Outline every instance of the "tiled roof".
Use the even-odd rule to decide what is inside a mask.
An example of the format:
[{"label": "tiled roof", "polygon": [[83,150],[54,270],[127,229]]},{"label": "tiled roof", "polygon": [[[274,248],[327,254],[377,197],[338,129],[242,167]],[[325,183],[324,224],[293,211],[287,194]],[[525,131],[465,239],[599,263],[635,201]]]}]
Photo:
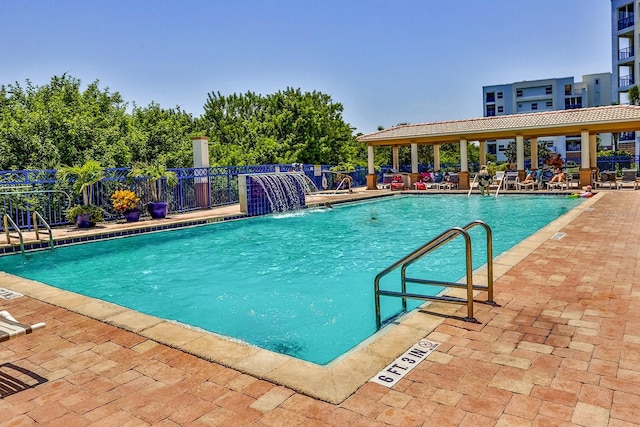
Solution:
[{"label": "tiled roof", "polygon": [[508,133],[516,134],[523,133],[528,135],[549,136],[564,131],[573,132],[582,128],[602,132],[606,129],[610,132],[614,132],[628,130],[631,123],[640,130],[640,106],[621,105],[528,113],[470,119],[403,125],[360,136],[357,140],[364,143],[400,140],[406,141],[414,139],[426,141],[433,141],[441,137],[444,142],[462,138],[474,141],[474,138],[497,139]]}]

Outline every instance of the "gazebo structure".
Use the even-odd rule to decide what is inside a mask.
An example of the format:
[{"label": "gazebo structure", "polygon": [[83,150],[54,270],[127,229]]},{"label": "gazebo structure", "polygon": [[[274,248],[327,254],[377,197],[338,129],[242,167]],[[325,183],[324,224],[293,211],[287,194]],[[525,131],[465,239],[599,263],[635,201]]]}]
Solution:
[{"label": "gazebo structure", "polygon": [[538,168],[538,137],[570,135],[581,134],[580,185],[591,184],[592,169],[597,169],[596,160],[596,138],[598,133],[614,133],[640,130],[640,106],[624,105],[610,106],[486,117],[471,119],[404,125],[360,136],[357,141],[368,144],[368,164],[367,189],[377,189],[377,177],[374,166],[374,150],[376,146],[391,146],[393,155],[393,167],[398,170],[398,146],[411,146],[411,182],[418,180],[418,144],[429,144],[434,146],[434,164],[436,169],[440,168],[439,153],[439,144],[460,143],[460,189],[468,189],[470,184],[467,155],[467,144],[471,141],[478,141],[480,145],[480,163],[486,163],[486,141],[498,139],[515,139],[516,143],[517,159],[516,164],[520,177],[524,179],[524,139],[529,138],[531,146],[531,168]]}]

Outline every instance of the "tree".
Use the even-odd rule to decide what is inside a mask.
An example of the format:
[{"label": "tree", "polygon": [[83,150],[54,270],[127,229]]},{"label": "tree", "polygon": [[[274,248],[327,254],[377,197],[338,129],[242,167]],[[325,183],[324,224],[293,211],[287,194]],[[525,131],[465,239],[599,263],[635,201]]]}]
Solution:
[{"label": "tree", "polygon": [[316,91],[302,93],[300,89],[289,88],[271,95],[263,96],[250,92],[242,95],[234,94],[227,96],[218,93],[209,93],[204,114],[199,121],[198,127],[217,145],[211,151],[214,163],[223,165],[234,164],[289,163],[322,163],[326,164],[355,163],[354,160],[366,163],[366,156],[360,159],[362,151],[353,134],[353,128],[342,120],[343,105],[333,102],[329,96]]},{"label": "tree", "polygon": [[634,84],[634,86],[630,88],[628,92],[629,104],[632,105],[638,105],[640,101],[640,90],[638,86]]}]

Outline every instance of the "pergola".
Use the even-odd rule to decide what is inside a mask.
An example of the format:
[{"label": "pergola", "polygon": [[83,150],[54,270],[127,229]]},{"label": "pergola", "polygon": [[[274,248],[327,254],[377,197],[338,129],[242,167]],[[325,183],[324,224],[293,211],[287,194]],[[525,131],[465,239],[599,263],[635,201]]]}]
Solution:
[{"label": "pergola", "polygon": [[596,168],[596,137],[598,133],[611,133],[635,131],[640,129],[640,106],[624,105],[609,106],[497,116],[471,119],[404,125],[360,136],[357,141],[368,144],[368,164],[367,189],[376,189],[377,178],[374,166],[374,147],[379,146],[391,146],[393,154],[393,168],[398,169],[398,146],[411,146],[411,181],[415,182],[418,177],[418,144],[434,145],[434,162],[436,170],[440,168],[439,149],[440,144],[460,143],[460,188],[468,189],[470,184],[467,155],[467,142],[478,141],[480,145],[480,162],[485,164],[486,140],[515,139],[517,154],[516,167],[522,179],[524,175],[524,138],[530,139],[531,147],[531,164],[534,169],[538,164],[538,137],[556,136],[581,135],[580,185],[591,184],[591,170]]}]

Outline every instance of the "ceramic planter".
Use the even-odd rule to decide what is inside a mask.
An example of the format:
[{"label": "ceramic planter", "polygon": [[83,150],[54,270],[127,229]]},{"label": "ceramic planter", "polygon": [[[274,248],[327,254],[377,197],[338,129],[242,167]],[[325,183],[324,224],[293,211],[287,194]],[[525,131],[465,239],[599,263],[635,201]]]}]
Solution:
[{"label": "ceramic planter", "polygon": [[132,210],[128,210],[123,213],[124,217],[125,218],[127,222],[135,222],[139,221],[140,216],[140,212],[141,213],[139,209],[136,209]]},{"label": "ceramic planter", "polygon": [[165,218],[167,213],[167,202],[149,202],[147,206],[148,207],[148,211],[151,217],[155,219]]}]

